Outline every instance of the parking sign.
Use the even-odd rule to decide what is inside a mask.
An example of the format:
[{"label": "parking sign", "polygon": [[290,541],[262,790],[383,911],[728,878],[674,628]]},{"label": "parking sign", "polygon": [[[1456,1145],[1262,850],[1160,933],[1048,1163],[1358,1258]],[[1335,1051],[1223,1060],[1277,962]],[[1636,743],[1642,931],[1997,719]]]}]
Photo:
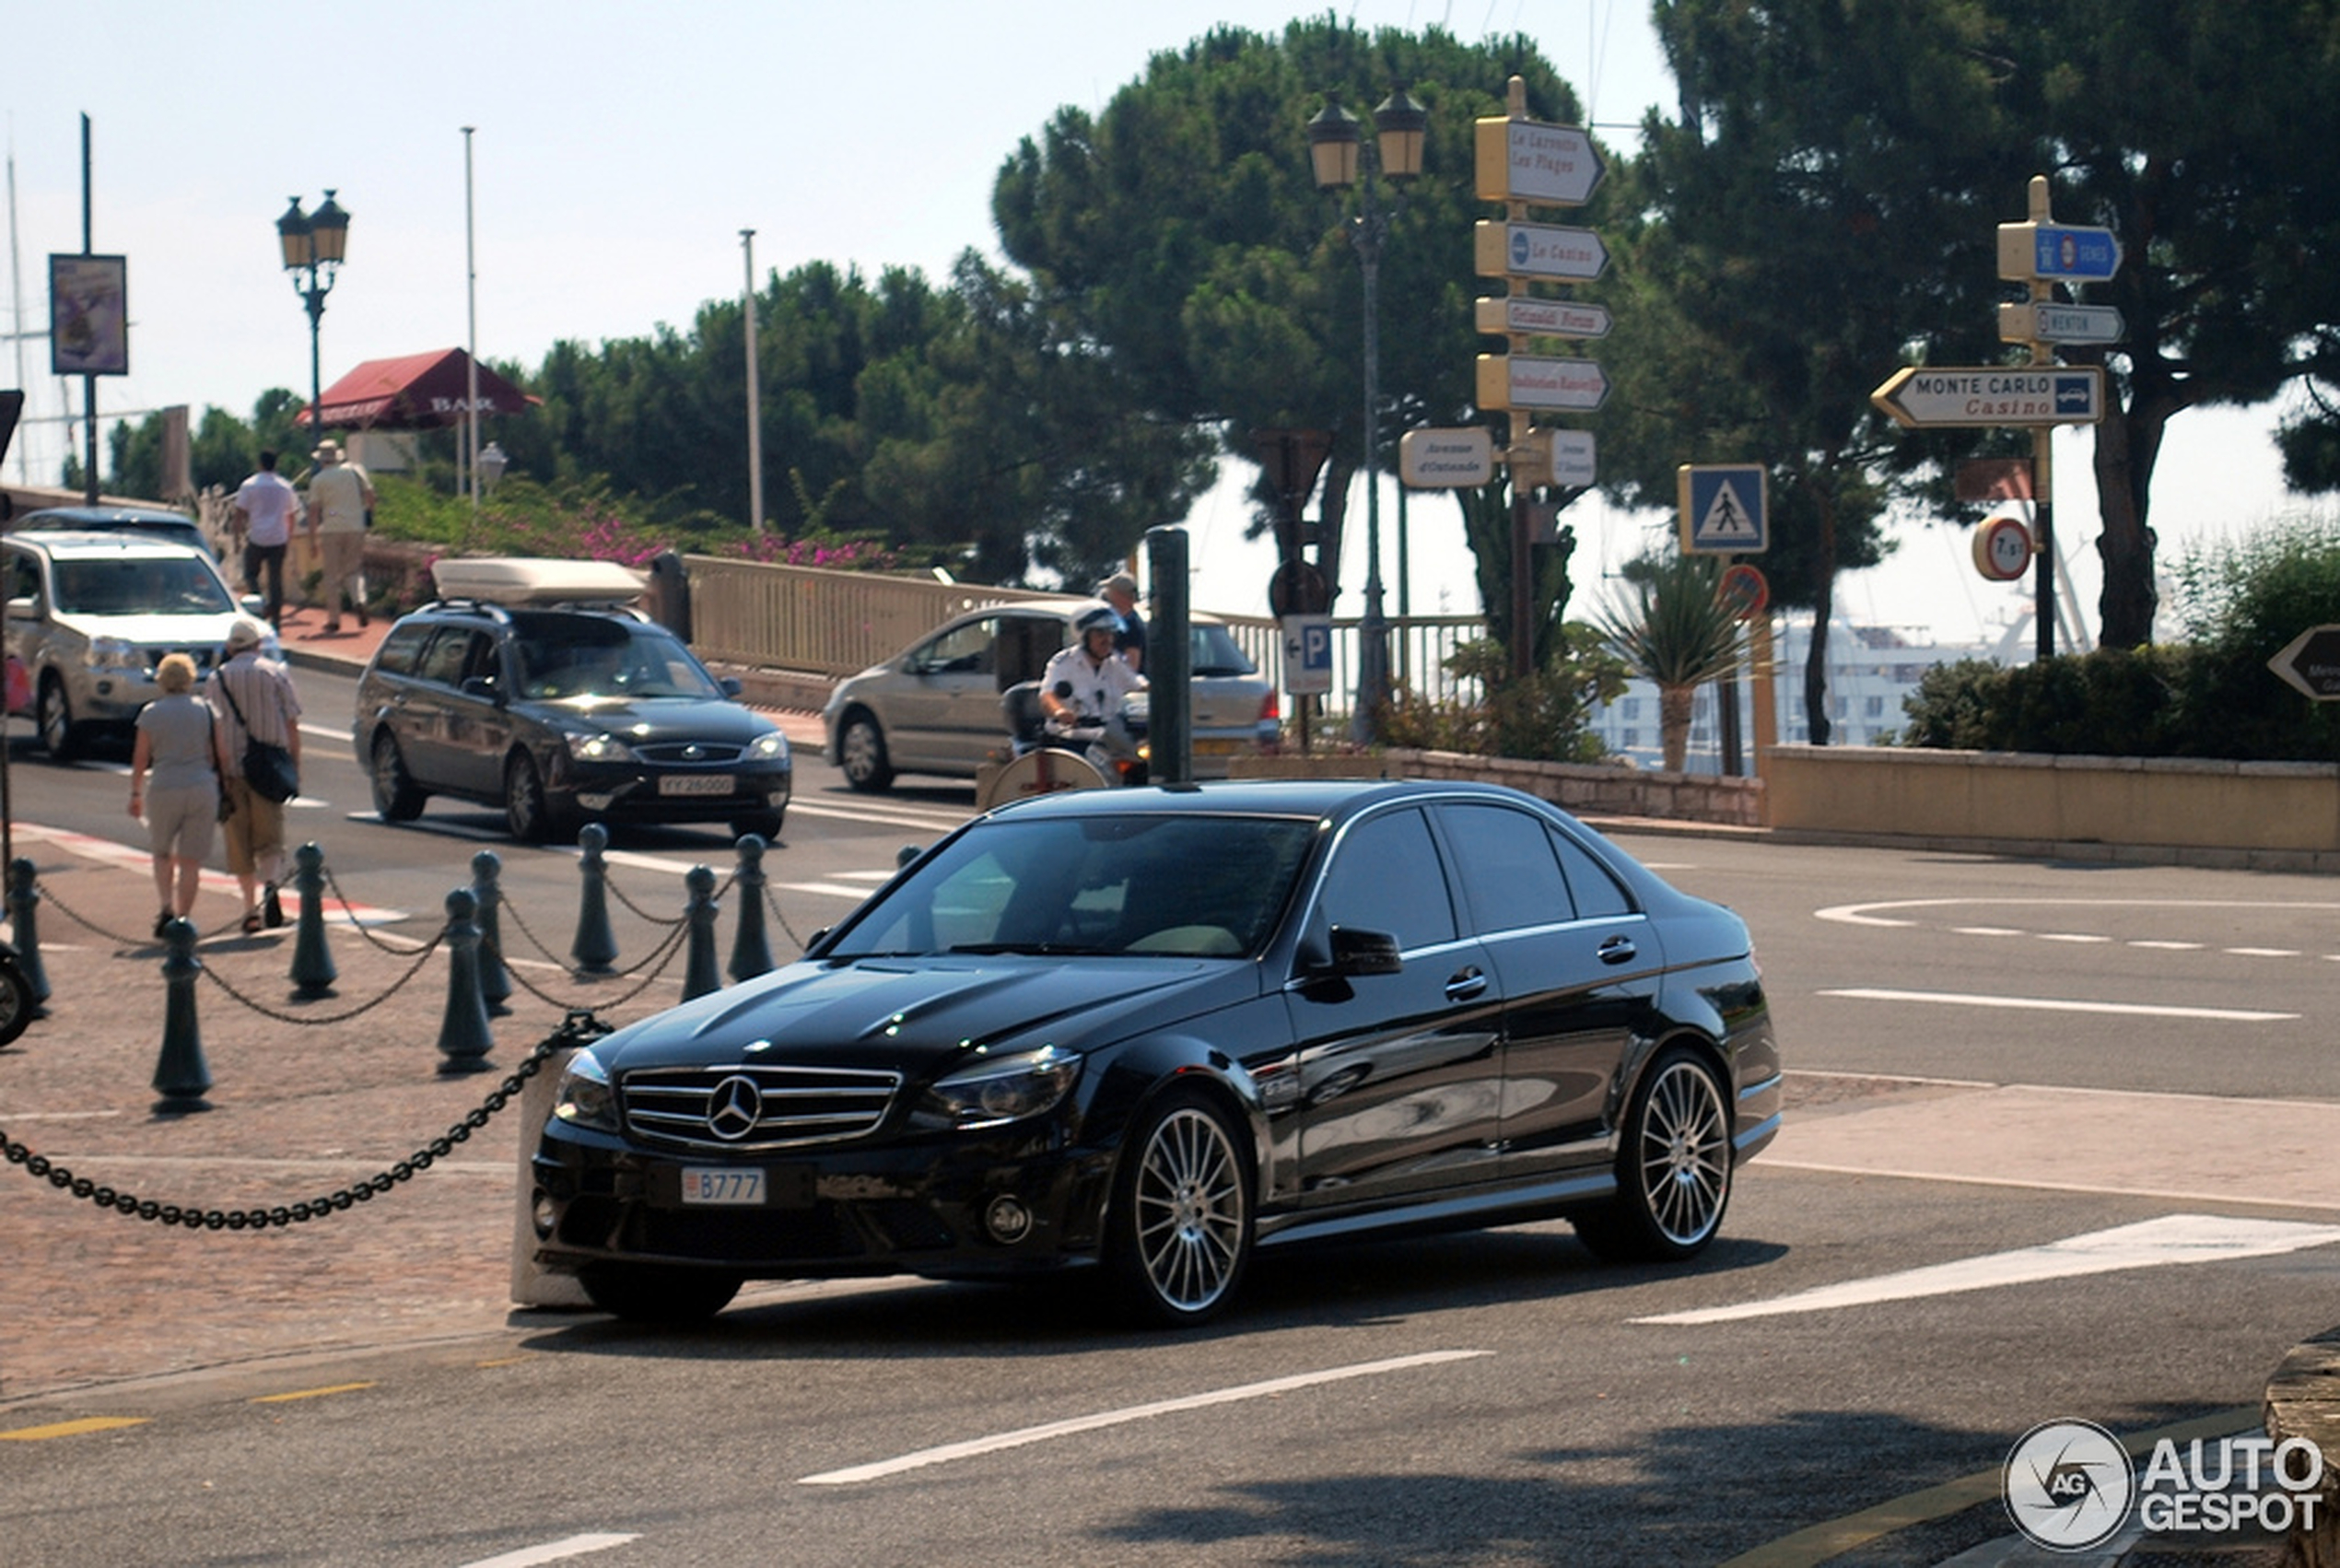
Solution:
[{"label": "parking sign", "polygon": [[1290,615],[1278,622],[1282,642],[1284,687],[1293,696],[1328,695],[1332,690],[1332,628],[1329,615]]}]

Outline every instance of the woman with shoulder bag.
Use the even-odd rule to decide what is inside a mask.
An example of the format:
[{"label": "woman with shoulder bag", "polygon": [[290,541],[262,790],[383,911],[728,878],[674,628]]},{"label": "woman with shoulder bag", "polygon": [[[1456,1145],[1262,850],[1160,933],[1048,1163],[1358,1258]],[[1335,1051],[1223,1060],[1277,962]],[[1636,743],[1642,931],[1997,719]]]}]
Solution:
[{"label": "woman with shoulder bag", "polygon": [[217,731],[223,779],[230,806],[226,829],[228,865],[239,880],[244,905],[242,930],[248,934],[285,923],[277,888],[285,872],[284,802],[257,790],[245,776],[243,761],[252,742],[285,749],[297,773],[300,756],[299,703],[288,673],[278,663],[260,657],[264,634],[256,623],[240,617],[231,629],[225,647],[226,660],[212,674],[207,692]]}]

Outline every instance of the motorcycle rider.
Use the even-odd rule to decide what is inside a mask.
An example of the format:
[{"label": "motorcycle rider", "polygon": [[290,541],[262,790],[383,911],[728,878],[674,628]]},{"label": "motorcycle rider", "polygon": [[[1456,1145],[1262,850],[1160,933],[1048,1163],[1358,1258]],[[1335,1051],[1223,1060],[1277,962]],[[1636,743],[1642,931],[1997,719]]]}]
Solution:
[{"label": "motorcycle rider", "polygon": [[1147,684],[1115,650],[1115,638],[1122,623],[1112,606],[1100,602],[1083,606],[1073,617],[1074,641],[1056,653],[1046,666],[1040,682],[1040,700],[1051,730],[1060,732],[1105,725],[1117,712],[1123,697]]}]

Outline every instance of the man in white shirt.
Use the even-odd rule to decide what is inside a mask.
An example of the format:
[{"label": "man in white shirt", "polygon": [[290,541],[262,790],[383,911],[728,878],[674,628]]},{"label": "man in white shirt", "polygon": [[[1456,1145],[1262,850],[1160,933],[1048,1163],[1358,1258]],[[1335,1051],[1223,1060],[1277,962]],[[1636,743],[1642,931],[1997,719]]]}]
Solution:
[{"label": "man in white shirt", "polygon": [[259,470],[243,481],[233,500],[238,532],[245,542],[244,582],[251,591],[264,593],[266,617],[281,633],[285,557],[300,504],[296,490],[276,473],[277,452],[263,450],[259,455]]},{"label": "man in white shirt", "polygon": [[1082,608],[1074,617],[1075,641],[1051,657],[1042,674],[1040,698],[1051,726],[1060,730],[1078,726],[1101,724],[1117,712],[1122,696],[1145,686],[1145,681],[1115,650],[1115,638],[1122,623],[1111,606],[1099,603]]},{"label": "man in white shirt", "polygon": [[345,461],[341,445],[328,439],[317,447],[311,455],[320,465],[308,483],[308,532],[320,550],[323,576],[320,587],[326,611],[325,635],[339,635],[342,605],[345,596],[354,606],[359,626],[369,625],[363,577],[363,554],[368,515],[375,502],[374,490],[362,466]]}]

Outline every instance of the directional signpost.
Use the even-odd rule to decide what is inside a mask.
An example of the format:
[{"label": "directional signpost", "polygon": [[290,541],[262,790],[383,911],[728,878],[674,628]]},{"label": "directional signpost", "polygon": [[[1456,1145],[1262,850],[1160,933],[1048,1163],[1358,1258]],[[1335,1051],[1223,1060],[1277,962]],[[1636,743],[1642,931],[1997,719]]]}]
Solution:
[{"label": "directional signpost", "polygon": [[1475,320],[1479,332],[1494,336],[1520,335],[1571,339],[1588,339],[1607,336],[1614,322],[1609,310],[1602,305],[1527,296],[1481,298],[1475,302]]},{"label": "directional signpost", "polygon": [[1998,334],[2001,342],[2027,344],[2038,343],[2112,344],[2121,341],[2125,332],[2124,321],[2117,308],[2030,301],[1998,306]]},{"label": "directional signpost", "polygon": [[1493,444],[1491,431],[1482,427],[1423,427],[1406,432],[1399,442],[1399,466],[1402,482],[1414,488],[1468,487],[1488,484],[1493,476]]},{"label": "directional signpost", "polygon": [[1481,118],[1475,123],[1476,195],[1482,201],[1537,203],[1550,205],[1577,205],[1585,203],[1605,171],[1605,165],[1586,131],[1579,128],[1510,118]]},{"label": "directional signpost", "polygon": [[1520,355],[1481,355],[1477,361],[1476,403],[1485,409],[1588,411],[1598,408],[1608,395],[1609,384],[1600,365],[1590,360],[1549,358]]},{"label": "directional signpost", "polygon": [[2271,671],[2308,696],[2319,702],[2340,700],[2340,625],[2322,625],[2303,632],[2267,662]]},{"label": "directional signpost", "polygon": [[2002,224],[1997,227],[1999,277],[2010,281],[2047,280],[2075,282],[2107,281],[2117,274],[2123,252],[2111,229],[2060,225],[2036,220],[2030,222]]},{"label": "directional signpost", "polygon": [[1873,404],[1905,427],[2030,426],[2097,422],[2102,418],[2102,371],[2096,367],[2050,367],[2042,369],[1904,367],[1871,393]]},{"label": "directional signpost", "polygon": [[1607,265],[1607,252],[1598,233],[1589,229],[1548,224],[1480,220],[1474,227],[1474,263],[1478,275],[1585,281],[1599,277]]}]

